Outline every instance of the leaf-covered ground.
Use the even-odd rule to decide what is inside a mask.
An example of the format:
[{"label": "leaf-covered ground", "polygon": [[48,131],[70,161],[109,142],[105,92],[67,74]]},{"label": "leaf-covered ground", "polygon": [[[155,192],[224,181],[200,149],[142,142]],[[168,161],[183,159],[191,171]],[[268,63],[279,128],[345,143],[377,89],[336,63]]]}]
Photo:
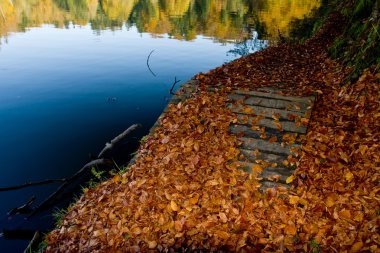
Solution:
[{"label": "leaf-covered ground", "polygon": [[[160,120],[161,124],[139,149],[136,161],[125,174],[116,176],[94,188],[86,190],[80,200],[70,208],[61,225],[47,236],[48,247],[45,252],[106,252],[187,251],[191,250],[256,252],[263,251],[345,251],[358,252],[363,250],[378,252],[380,243],[379,230],[380,201],[379,170],[380,107],[379,74],[372,74],[367,70],[354,85],[345,85],[342,80],[348,72],[327,56],[327,47],[339,31],[340,15],[334,14],[318,34],[304,45],[280,45],[237,60],[197,77],[201,82],[201,87],[220,85],[220,92],[212,93],[200,88],[192,97],[177,105],[170,105],[167,112]],[[264,195],[258,191],[260,183],[255,177],[240,170],[233,165],[239,154],[237,138],[228,132],[229,123],[237,121],[234,115],[226,106],[227,100],[226,91],[232,88],[253,89],[261,86],[275,86],[285,89],[285,93],[303,95],[317,92],[318,97],[295,175],[289,179],[293,185],[290,191],[280,188],[269,189]]]}]

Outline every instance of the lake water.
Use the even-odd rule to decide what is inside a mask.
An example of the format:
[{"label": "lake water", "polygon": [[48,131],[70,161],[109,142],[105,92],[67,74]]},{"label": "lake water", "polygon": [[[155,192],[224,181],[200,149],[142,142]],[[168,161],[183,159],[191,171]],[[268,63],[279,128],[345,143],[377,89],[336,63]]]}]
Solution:
[{"label": "lake water", "polygon": [[[141,136],[146,133],[161,113],[170,98],[170,90],[175,78],[186,81],[199,72],[204,72],[241,56],[264,48],[275,41],[279,30],[283,36],[288,34],[290,20],[301,18],[321,3],[317,0],[118,0],[0,0],[0,187],[51,178],[62,178],[70,176],[89,160],[89,154],[98,154],[105,143],[134,123],[142,123],[143,129],[137,134]],[[0,229],[9,228],[41,227],[48,228],[52,226],[49,213],[28,221],[15,217],[7,217],[7,211],[24,203],[33,195],[37,196],[36,205],[56,189],[56,184],[0,193]],[[10,241],[0,238],[0,252],[21,252],[28,241]],[[151,71],[147,65],[147,58],[150,53],[149,64]]]}]

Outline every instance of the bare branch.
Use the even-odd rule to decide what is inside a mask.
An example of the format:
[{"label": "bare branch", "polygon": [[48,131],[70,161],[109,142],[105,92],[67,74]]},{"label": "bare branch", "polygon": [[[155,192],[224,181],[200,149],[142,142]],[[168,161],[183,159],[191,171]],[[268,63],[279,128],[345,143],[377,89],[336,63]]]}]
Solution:
[{"label": "bare branch", "polygon": [[15,190],[27,187],[34,186],[42,185],[46,184],[57,183],[61,183],[66,181],[66,179],[64,178],[60,179],[49,179],[33,182],[28,182],[23,184],[12,186],[4,187],[0,187],[0,192],[2,191],[6,191]]},{"label": "bare branch", "polygon": [[175,79],[173,84],[170,90],[170,94],[174,95],[174,94],[173,90],[176,84],[182,80],[177,80],[175,75]]},{"label": "bare branch", "polygon": [[149,60],[151,55],[155,50],[152,50],[149,54],[147,58],[147,59],[146,63],[149,70],[152,74],[152,75],[156,77],[156,75],[151,69],[149,64]]}]

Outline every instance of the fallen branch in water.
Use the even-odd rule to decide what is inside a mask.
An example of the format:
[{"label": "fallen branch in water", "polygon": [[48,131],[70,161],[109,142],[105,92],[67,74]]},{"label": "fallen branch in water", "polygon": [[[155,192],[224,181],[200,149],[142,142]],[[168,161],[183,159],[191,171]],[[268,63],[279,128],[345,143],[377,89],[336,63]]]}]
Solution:
[{"label": "fallen branch in water", "polygon": [[113,165],[112,161],[111,161],[107,159],[99,159],[91,161],[84,166],[77,172],[71,177],[68,179],[53,193],[43,202],[27,217],[28,219],[52,205],[52,203],[56,197],[64,191],[67,186],[71,184],[71,183],[93,167],[104,165],[111,166]]},{"label": "fallen branch in water", "polygon": [[0,187],[0,192],[3,191],[7,191],[21,189],[26,187],[42,185],[46,184],[57,183],[64,182],[68,179],[63,178],[61,179],[48,179],[40,181],[32,182],[28,182],[20,185],[4,187]]},{"label": "fallen branch in water", "polygon": [[7,214],[9,215],[7,216],[19,214],[24,214],[32,212],[33,208],[31,206],[34,202],[36,198],[35,196],[32,196],[25,204],[19,207],[14,208],[9,210]]},{"label": "fallen branch in water", "polygon": [[174,95],[174,94],[173,90],[176,84],[182,80],[177,80],[175,75],[175,79],[173,84],[170,90],[170,94]]},{"label": "fallen branch in water", "polygon": [[105,156],[108,154],[107,153],[111,152],[117,147],[124,141],[128,138],[131,133],[142,126],[141,124],[134,124],[128,128],[123,132],[113,139],[108,143],[106,143],[104,148],[101,151],[98,156],[98,158],[109,158]]},{"label": "fallen branch in water", "polygon": [[147,62],[146,60],[147,66],[149,70],[152,74],[152,75],[156,77],[156,75],[151,69],[149,64],[149,60],[151,55],[155,50],[152,50],[149,54],[147,58]]}]

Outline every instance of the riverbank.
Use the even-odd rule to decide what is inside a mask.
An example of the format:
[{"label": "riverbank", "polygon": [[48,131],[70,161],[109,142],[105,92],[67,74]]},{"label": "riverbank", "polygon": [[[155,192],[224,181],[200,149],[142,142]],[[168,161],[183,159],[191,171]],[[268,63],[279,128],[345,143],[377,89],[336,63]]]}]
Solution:
[{"label": "riverbank", "polygon": [[[339,14],[333,13],[325,24],[321,31],[303,45],[279,45],[242,58],[195,77],[201,83],[188,99],[176,105],[170,105],[165,115],[160,120],[160,125],[145,139],[138,152],[135,162],[126,173],[118,175],[94,188],[85,190],[81,198],[70,208],[58,227],[46,237],[47,247],[45,252],[120,252],[127,251],[134,252],[166,249],[220,251],[300,250],[309,251],[378,250],[379,192],[379,128],[379,75],[366,70],[354,85],[345,85],[343,81],[350,71],[328,57],[327,49],[339,32],[338,28],[343,20]],[[238,158],[238,141],[229,131],[229,125],[237,119],[227,107],[226,91],[235,88],[255,89],[267,86],[281,88],[285,94],[300,95],[319,94],[298,163],[289,158],[289,166],[297,166],[296,172],[288,181],[293,187],[288,191],[282,188],[271,188],[264,194],[258,191],[261,181],[252,174],[248,174],[230,164]],[[220,87],[217,92],[208,92],[209,85]]]}]

